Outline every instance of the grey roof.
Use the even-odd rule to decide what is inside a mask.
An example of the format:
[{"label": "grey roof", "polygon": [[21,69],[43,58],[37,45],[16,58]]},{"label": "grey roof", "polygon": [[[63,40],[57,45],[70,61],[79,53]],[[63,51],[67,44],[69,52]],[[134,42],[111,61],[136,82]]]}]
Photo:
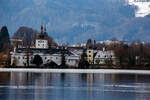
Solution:
[{"label": "grey roof", "polygon": [[[41,49],[37,48],[39,49],[35,48],[31,48],[28,50],[25,48],[19,48],[15,51],[18,53],[26,53],[28,51],[30,53],[38,53],[51,54],[61,54],[62,50],[60,49]],[[65,56],[66,55],[70,55],[68,56],[75,55],[75,54],[70,51],[66,49],[64,51]]]}]

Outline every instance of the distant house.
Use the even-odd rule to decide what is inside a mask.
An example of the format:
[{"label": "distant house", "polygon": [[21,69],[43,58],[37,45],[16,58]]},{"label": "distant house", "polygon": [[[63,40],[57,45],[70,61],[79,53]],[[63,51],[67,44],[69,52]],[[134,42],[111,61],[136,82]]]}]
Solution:
[{"label": "distant house", "polygon": [[116,63],[116,59],[114,53],[115,52],[111,50],[107,51],[106,52],[103,48],[103,50],[99,50],[94,58],[94,64],[101,64],[102,65],[111,64],[115,65]]},{"label": "distant house", "polygon": [[[52,62],[58,65],[61,65],[62,56],[61,51],[62,49],[61,48],[53,49],[48,47],[48,41],[45,36],[46,36],[44,31],[43,33],[43,28],[41,25],[41,32],[39,36],[36,40],[35,44],[35,48],[14,48],[14,50],[10,52],[11,56],[11,65],[17,66],[21,67],[21,66],[25,67],[26,66],[33,66],[33,67],[37,65],[33,64],[33,60],[35,56],[35,55],[39,55],[42,58],[43,62],[41,66],[44,66],[50,64]],[[71,66],[77,67],[79,62],[79,56],[71,51],[67,49],[65,49],[65,54],[64,52],[66,65]]]},{"label": "distant house", "polygon": [[128,46],[128,42],[124,41],[114,41],[110,40],[106,40],[104,41],[97,41],[97,43],[108,45],[119,44],[127,44]]}]

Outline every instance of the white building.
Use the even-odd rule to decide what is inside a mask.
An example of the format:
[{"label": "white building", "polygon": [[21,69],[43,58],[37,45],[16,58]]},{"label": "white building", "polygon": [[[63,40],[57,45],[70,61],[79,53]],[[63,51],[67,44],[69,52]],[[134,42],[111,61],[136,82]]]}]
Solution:
[{"label": "white building", "polygon": [[46,40],[37,39],[36,42],[36,48],[43,48],[48,49],[48,41]]},{"label": "white building", "polygon": [[107,51],[106,52],[103,48],[102,52],[101,50],[97,52],[97,53],[94,59],[94,64],[102,64],[103,65],[109,63],[110,64],[111,63],[115,65],[117,63],[115,62],[116,60],[115,56],[114,51],[111,50]]},{"label": "white building", "polygon": [[[47,33],[43,31],[43,26],[41,26],[41,31],[39,36],[37,40],[36,38],[36,44],[35,47],[37,48],[46,49],[50,48],[48,46],[48,39],[47,41],[45,34]],[[46,30],[45,29],[45,31],[46,31]]]},{"label": "white building", "polygon": [[[37,48],[33,49],[30,49],[30,53],[27,54],[25,49],[21,48],[19,49],[17,49],[15,53],[14,51],[12,52],[11,53],[11,65],[15,64],[13,65],[18,66],[27,66],[27,57],[29,57],[29,66],[34,66],[36,65],[32,63],[33,59],[34,59],[35,55],[39,55],[42,59],[43,60],[43,64],[41,65],[45,66],[44,65],[49,63],[53,61],[54,62],[58,65],[62,64],[61,63],[61,54],[60,50],[56,50],[59,52],[53,53],[55,52],[54,48],[53,50],[35,49]],[[74,66],[77,67],[78,65],[79,60],[79,56],[71,52],[70,52],[66,54],[65,55],[66,65],[70,66]]]},{"label": "white building", "polygon": [[[10,52],[11,56],[11,65],[13,65],[21,67],[21,66],[24,67],[28,65],[31,66],[35,66],[37,65],[33,64],[33,60],[35,56],[35,55],[39,55],[42,58],[43,62],[42,66],[48,65],[49,63],[53,62],[58,65],[61,65],[61,59],[62,61],[61,54],[62,56],[61,51],[61,49],[49,49],[48,45],[48,41],[45,36],[46,36],[44,31],[43,33],[43,27],[41,27],[41,32],[39,36],[36,40],[35,44],[35,48],[30,48],[27,53],[27,49],[25,48],[17,48],[19,49],[14,48],[14,51]],[[76,54],[68,50],[64,50],[66,51],[64,55],[65,55],[65,57],[66,65],[71,66],[77,67],[78,65],[79,60],[79,56]]]}]

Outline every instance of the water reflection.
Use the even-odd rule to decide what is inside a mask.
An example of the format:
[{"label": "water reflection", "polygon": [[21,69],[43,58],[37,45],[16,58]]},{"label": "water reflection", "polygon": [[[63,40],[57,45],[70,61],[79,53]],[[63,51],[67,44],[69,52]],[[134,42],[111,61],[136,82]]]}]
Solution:
[{"label": "water reflection", "polygon": [[62,74],[42,73],[23,73],[19,72],[21,73],[0,73],[0,100],[149,100],[150,96],[150,81],[149,79],[150,75],[141,75],[113,74],[68,74],[60,73]]}]

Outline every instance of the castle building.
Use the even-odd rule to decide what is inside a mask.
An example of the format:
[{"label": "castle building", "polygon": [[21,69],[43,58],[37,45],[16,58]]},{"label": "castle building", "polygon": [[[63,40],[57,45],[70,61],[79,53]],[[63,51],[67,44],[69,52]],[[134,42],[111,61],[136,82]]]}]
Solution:
[{"label": "castle building", "polygon": [[[40,56],[42,58],[42,62],[43,62],[41,66],[47,66],[51,67],[52,66],[48,66],[52,63],[54,63],[59,66],[60,64],[61,66],[62,60],[62,49],[56,48],[58,49],[50,48],[49,49],[49,45],[46,33],[46,28],[43,32],[43,26],[41,26],[41,30],[39,35],[35,41],[35,48],[29,48],[29,50],[26,49],[28,48],[15,48],[14,46],[14,50],[10,52],[11,56],[11,65],[13,65],[17,67],[28,67],[26,66],[36,67],[36,66],[33,62],[34,59],[36,55]],[[79,59],[79,55],[78,55],[71,51],[67,49],[65,49],[65,54],[64,52],[65,57],[65,61],[67,66],[77,67],[78,65]]]}]

